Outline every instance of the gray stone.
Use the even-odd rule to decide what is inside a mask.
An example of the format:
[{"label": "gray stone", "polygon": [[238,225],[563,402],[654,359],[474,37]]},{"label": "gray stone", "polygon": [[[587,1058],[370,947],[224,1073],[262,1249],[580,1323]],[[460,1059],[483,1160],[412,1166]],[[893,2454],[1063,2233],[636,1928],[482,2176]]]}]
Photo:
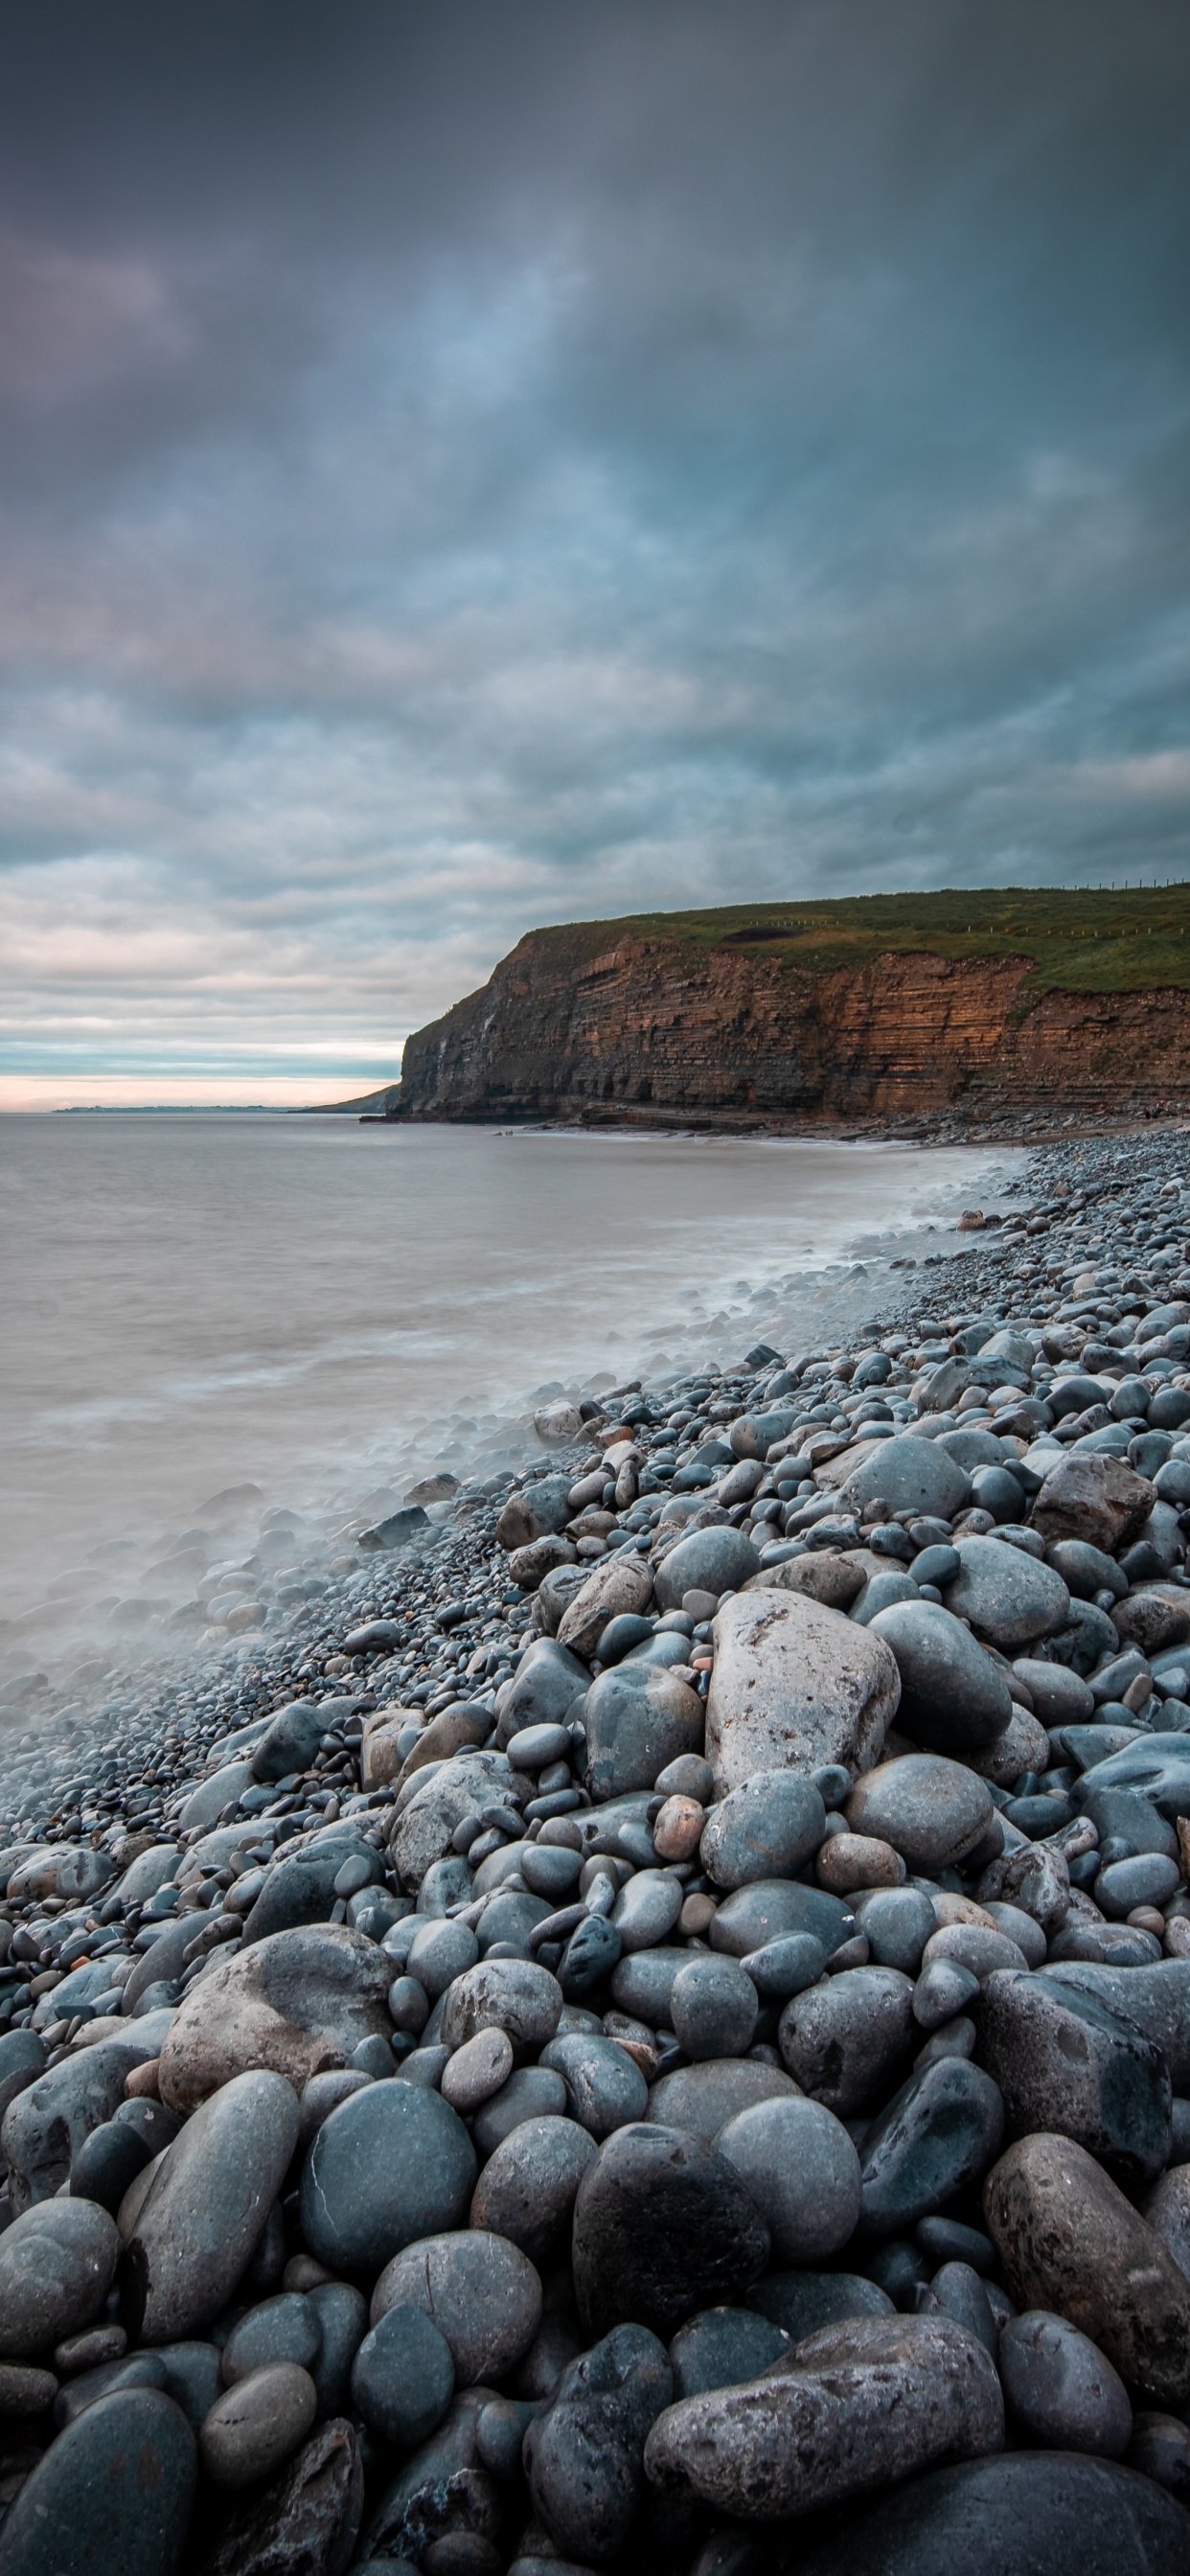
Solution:
[{"label": "gray stone", "polygon": [[746,1955],[744,1965],[762,2003],[781,2002],[817,1983],[825,1972],[826,1953],[821,1944],[808,1933],[777,1939]]},{"label": "gray stone", "polygon": [[535,1962],[518,1959],[487,1959],[454,1979],[443,2004],[440,2037],[450,2049],[458,2048],[481,2030],[494,2027],[505,2029],[515,2048],[541,2049],[556,2033],[563,2006],[562,1988],[552,1973]]},{"label": "gray stone", "polygon": [[647,2123],[621,2129],[608,2139],[580,2185],[575,2207],[571,2255],[579,2316],[588,2332],[597,2335],[624,2321],[642,2324],[667,2335],[700,2307],[731,2301],[764,2270],[769,2248],[768,2231],[732,2165],[685,2132]]},{"label": "gray stone", "polygon": [[732,1892],[718,1908],[710,1928],[711,1947],[739,1959],[777,1939],[799,1934],[810,1934],[829,1958],[854,1929],[854,1915],[838,1897],[796,1881],[780,1879],[755,1883]]},{"label": "gray stone", "polygon": [[222,2392],[221,2353],[215,2345],[202,2339],[172,2344],[155,2357],[161,2365],[165,2390],[182,2409],[192,2427],[197,2430],[210,2407]]},{"label": "gray stone", "polygon": [[633,1790],[652,1788],[659,1772],[681,1755],[701,1753],[704,1728],[704,1707],[696,1691],[669,1669],[651,1667],[628,1659],[602,1673],[589,1689],[584,1708],[587,1748],[584,1785],[596,1800],[603,1801]]},{"label": "gray stone", "polygon": [[1183,1875],[1178,1862],[1159,1853],[1147,1853],[1101,1867],[1095,1882],[1095,1901],[1107,1919],[1122,1921],[1139,1905],[1162,1908],[1174,1896]]},{"label": "gray stone", "polygon": [[817,1850],[825,1835],[825,1807],[816,1785],[794,1771],[764,1769],[733,1790],[717,1805],[703,1832],[700,1847],[701,1864],[716,1885],[730,1890],[755,1881],[795,1874]]},{"label": "gray stone", "polygon": [[861,2156],[861,2227],[869,2237],[881,2238],[903,2233],[921,2218],[941,2208],[985,2174],[1000,2150],[1004,2125],[1003,2102],[991,2076],[962,2057],[939,2058],[913,2074],[881,2112],[866,2135]]},{"label": "gray stone", "polygon": [[456,2396],[443,2426],[407,2460],[384,2491],[363,2543],[363,2563],[374,2571],[375,2558],[386,2567],[394,2560],[417,2564],[431,2542],[457,2534],[491,2542],[500,2526],[502,2501],[499,2488],[483,2466],[477,2438],[482,2412],[491,2402],[490,2390],[467,2390]]},{"label": "gray stone", "polygon": [[258,1782],[277,1781],[293,1773],[308,1770],[320,1748],[328,1728],[328,1718],[318,1703],[306,1700],[289,1703],[276,1712],[255,1747],[251,1757],[252,1775]]},{"label": "gray stone", "polygon": [[578,2186],[597,2152],[592,2132],[571,2118],[548,2116],[526,2118],[494,2148],[480,2177],[471,2205],[471,2228],[486,2229],[518,2246],[536,2265],[547,2255],[569,2223]]},{"label": "gray stone", "polygon": [[359,2290],[344,2281],[318,2282],[305,2294],[318,2320],[321,2341],[311,2369],[317,2393],[320,2418],[340,2412],[348,2401],[351,2365],[368,2325],[367,2304]]},{"label": "gray stone", "polygon": [[1068,1618],[1070,1597],[1065,1583],[1053,1567],[995,1539],[977,1536],[959,1541],[960,1572],[945,1590],[945,1606],[956,1616],[968,1620],[976,1634],[1010,1656],[1060,1628]]},{"label": "gray stone", "polygon": [[945,2460],[996,2451],[1003,2443],[1003,2403],[993,2361],[976,2338],[942,2315],[847,2320],[820,2330],[748,2387],[689,2399],[667,2409],[655,2425],[646,2448],[646,2472],[656,2484],[689,2486],[704,2505],[749,2521],[774,2522],[846,2501]]},{"label": "gray stone", "polygon": [[478,1943],[473,1929],[463,1921],[432,1920],[416,1931],[407,1956],[407,1971],[423,1988],[432,2003],[459,1977],[477,1963]]},{"label": "gray stone", "polygon": [[1161,2239],[1084,2147],[1062,2136],[1041,2133],[1011,2145],[986,2179],[983,2208],[1011,2296],[1018,2307],[1051,2309],[1079,2328],[1106,2354],[1127,2386],[1160,2404],[1184,2409],[1190,2396],[1190,2284]]},{"label": "gray stone", "polygon": [[284,1853],[267,1871],[263,1886],[245,1921],[244,1943],[252,1943],[280,1931],[307,1924],[329,1922],[336,1897],[336,1882],[345,1861],[359,1851],[358,1841],[347,1831],[340,1837],[288,1855]]},{"label": "gray stone", "polygon": [[807,1774],[839,1762],[855,1774],[877,1759],[901,1693],[892,1653],[875,1634],[806,1595],[779,1590],[751,1590],[723,1604],[714,1622],[715,1660],[708,1693],[706,1751],[714,1771],[716,1791],[722,1797],[762,1770],[789,1769]]},{"label": "gray stone", "polygon": [[788,2098],[761,2103],[732,2117],[716,2137],[716,2150],[735,2166],[768,2227],[773,2261],[788,2265],[811,2264],[839,2251],[853,2235],[860,2211],[860,2170],[858,2154],[842,2123],[819,2101]]},{"label": "gray stone", "polygon": [[1058,1540],[1047,1547],[1047,1559],[1061,1575],[1072,1595],[1087,1601],[1093,1601],[1096,1594],[1105,1588],[1112,1591],[1121,1599],[1128,1590],[1128,1578],[1111,1554],[1080,1540]]},{"label": "gray stone", "polygon": [[1044,1726],[1087,1722],[1093,1715],[1094,1701],[1089,1684],[1078,1674],[1064,1665],[1025,1656],[1014,1658],[1014,1672],[1030,1693],[1034,1712]]},{"label": "gray stone", "polygon": [[852,2318],[890,2316],[895,2313],[893,2301],[876,2282],[861,2276],[838,2271],[820,2272],[800,2269],[768,2273],[748,2294],[749,2306],[784,2329],[795,2345],[824,2327]]},{"label": "gray stone", "polygon": [[934,2032],[972,2006],[980,1991],[979,1979],[971,1970],[952,1958],[936,1957],[925,1967],[916,1984],[913,1999],[914,2019],[923,2031]]},{"label": "gray stone", "polygon": [[936,1927],[932,1900],[920,1889],[898,1887],[872,1891],[855,1899],[856,1924],[868,1941],[873,1963],[898,1969],[910,1976],[916,1976],[926,1942]]},{"label": "gray stone", "polygon": [[941,1604],[922,1601],[899,1604],[880,1614],[866,1633],[883,1641],[895,1659],[900,1681],[900,1727],[915,1740],[940,1753],[966,1755],[991,1743],[1009,1725],[1013,1704],[1004,1676],[959,1619]]},{"label": "gray stone", "polygon": [[694,2061],[742,2056],[751,2043],[759,2010],[756,1987],[740,1965],[731,1957],[706,1956],[693,1959],[676,1974],[671,1993],[671,2014],[674,2031],[683,2050]]},{"label": "gray stone", "polygon": [[929,1872],[952,1866],[985,1838],[995,1809],[988,1785],[963,1765],[933,1753],[904,1756],[881,1764],[858,1781],[843,1810],[853,1831],[889,1842],[913,1870]]},{"label": "gray stone", "polygon": [[190,2519],[196,2484],[195,2438],[184,2414],[169,2396],[156,2389],[129,2389],[112,2393],[87,2409],[52,2443],[25,2480],[8,2511],[0,2538],[0,2565],[4,2576],[100,2576],[174,2576]]},{"label": "gray stone", "polygon": [[388,2036],[387,1994],[392,1964],[374,1942],[343,1924],[305,1926],[275,1934],[209,1969],[184,1998],[161,2048],[159,2090],[169,2108],[185,2113],[247,2069],[272,2069],[299,2092],[313,2075],[349,2062],[362,2039]]},{"label": "gray stone", "polygon": [[236,1808],[243,1793],[254,1785],[254,1775],[250,1758],[231,1763],[211,1774],[196,1786],[185,1801],[178,1816],[178,1829],[183,1833],[214,1826],[226,1808]]},{"label": "gray stone", "polygon": [[57,2198],[32,2205],[0,2234],[0,2357],[28,2359],[47,2352],[89,2324],[102,2307],[112,2281],[120,2248],[115,2223],[107,2211],[89,2201]]},{"label": "gray stone", "polygon": [[301,2225],[307,2247],[330,2269],[349,2272],[376,2270],[407,2245],[462,2222],[474,2188],[477,2169],[473,2148],[460,2118],[437,2093],[399,2080],[370,2086],[335,2109],[318,2131],[307,2156],[300,2187]]},{"label": "gray stone", "polygon": [[909,1979],[896,1969],[869,1966],[848,1970],[793,1998],[780,2019],[779,2043],[786,2066],[803,2089],[843,2119],[881,2101],[905,2070],[919,2037],[913,2015],[913,1988]]},{"label": "gray stone", "polygon": [[0,2124],[2,2124],[10,2103],[45,2071],[47,2060],[46,2046],[39,2033],[31,2028],[14,2028],[0,2036]]},{"label": "gray stone", "polygon": [[[561,2076],[549,2068],[529,2066],[514,2070],[500,2090],[486,2101],[472,2122],[472,2137],[481,2156],[490,2158],[499,2146],[523,2125],[565,2114],[567,2091]],[[510,2233],[507,2227],[498,2232]]]},{"label": "gray stone", "polygon": [[674,1976],[690,1955],[685,1949],[662,1946],[645,1952],[625,1955],[611,1972],[611,1993],[615,2007],[655,2029],[670,2028],[670,2001]]},{"label": "gray stone", "polygon": [[484,1751],[453,1757],[423,1781],[416,1773],[399,1795],[388,1846],[403,1889],[419,1890],[430,1866],[448,1855],[455,1830],[467,1816],[479,1813],[491,1803],[506,1804],[511,1796],[513,1776],[505,1754]]},{"label": "gray stone", "polygon": [[503,2379],[532,2344],[542,2317],[542,2289],[536,2269],[521,2248],[506,2237],[486,2229],[433,2234],[407,2245],[387,2263],[376,2283],[371,2302],[371,2322],[374,2327],[390,2308],[413,2307],[430,2317],[450,2348],[456,2383],[462,2388]]},{"label": "gray stone", "polygon": [[644,2076],[633,2060],[611,2039],[585,2031],[555,2038],[542,2053],[541,2064],[563,2076],[570,2118],[597,2140],[645,2116],[649,2091]]},{"label": "gray stone", "polygon": [[234,2511],[214,2557],[206,2562],[203,2576],[339,2576],[351,2555],[362,2514],[364,2494],[363,2468],[358,2435],[349,2423],[339,2420],[321,2425],[299,2451],[280,2480],[258,2500],[250,2500]]},{"label": "gray stone", "polygon": [[1170,1820],[1190,1815],[1190,1736],[1157,1734],[1134,1740],[1087,1769],[1080,1784],[1080,1796],[1104,1790],[1128,1789],[1140,1792],[1149,1799],[1161,1815]]},{"label": "gray stone", "polygon": [[646,2119],[651,2123],[687,2132],[709,2148],[728,2121],[758,2103],[798,2098],[798,2087],[782,2069],[756,2059],[714,2059],[676,2069],[656,2081],[650,2089]]},{"label": "gray stone", "polygon": [[638,1555],[621,1550],[602,1560],[564,1611],[558,1630],[558,1644],[588,1662],[594,1654],[602,1631],[613,1616],[643,1612],[654,1588],[649,1567]]},{"label": "gray stone", "polygon": [[587,2565],[612,2560],[628,2541],[645,2493],[643,2458],[647,2435],[672,2394],[672,2372],[664,2345],[651,2333],[631,2323],[618,2326],[566,2369],[549,2410],[532,2422],[525,2437],[524,2457],[534,2509],[558,2549]]},{"label": "gray stone", "polygon": [[984,2576],[1128,2576],[1184,2576],[1186,2538],[1184,2509],[1147,2479],[1122,2466],[1069,2453],[1021,2452],[935,2471],[841,2522],[833,2517],[830,2534],[799,2559],[798,2576],[952,2576],[961,2565],[980,2569]]},{"label": "gray stone", "polygon": [[791,2339],[786,2330],[748,2309],[721,2307],[705,2311],[678,2330],[669,2348],[675,2399],[698,2395],[717,2388],[744,2384],[760,2375],[789,2351]]},{"label": "gray stone", "polygon": [[1157,2233],[1185,2275],[1190,2279],[1190,2164],[1174,2164],[1155,2184],[1141,2203],[1142,2214]]},{"label": "gray stone", "polygon": [[676,1544],[658,1566],[654,1579],[655,1596],[662,1610],[680,1609],[685,1593],[694,1590],[709,1593],[717,1599],[725,1591],[739,1592],[747,1581],[761,1570],[758,1548],[744,1532],[729,1526],[700,1529]]},{"label": "gray stone", "polygon": [[511,1681],[502,1689],[497,1702],[498,1717],[497,1742],[504,1747],[516,1735],[540,1724],[562,1724],[589,1687],[590,1675],[586,1665],[553,1638],[539,1638],[527,1648]]},{"label": "gray stone", "polygon": [[90,2132],[110,2119],[123,2099],[126,2077],[144,2054],[134,2037],[100,2041],[51,2065],[11,2099],[0,2129],[0,2151],[9,2168],[9,2201],[18,2213],[56,2193],[66,2181],[75,2158]]},{"label": "gray stone", "polygon": [[283,2359],[312,2370],[321,2344],[321,2330],[317,2313],[303,2294],[293,2291],[280,2293],[251,2307],[233,2328],[222,2350],[222,2379],[229,2387],[256,2369]]},{"label": "gray stone", "polygon": [[612,1920],[620,1938],[622,1953],[629,1954],[659,1945],[675,1927],[681,1910],[683,1890],[681,1881],[667,1871],[646,1869],[636,1873],[620,1891],[613,1908]]},{"label": "gray stone", "polygon": [[907,1431],[881,1443],[879,1449],[852,1472],[840,1492],[840,1501],[861,1508],[876,1496],[882,1497],[890,1514],[913,1509],[920,1515],[951,1520],[970,1498],[970,1480],[963,1468],[934,1441]]},{"label": "gray stone", "polygon": [[1042,2130],[1078,2139],[1120,2182],[1131,2188],[1153,2181],[1168,2161],[1171,2135],[1171,2091],[1166,2061],[1159,2047],[1130,2019],[1093,1992],[1049,1975],[1000,1973],[986,1979],[980,2022],[980,2057],[1003,2094],[1009,2137],[1017,2138]]},{"label": "gray stone", "polygon": [[393,2303],[360,2342],[351,2368],[351,2397],[361,2416],[383,2440],[410,2450],[427,2439],[445,2419],[454,2391],[455,2369],[449,2345],[436,2323],[420,2306]]},{"label": "gray stone", "polygon": [[265,2366],[224,2393],[207,2414],[199,2433],[199,2454],[204,2471],[215,2486],[240,2491],[275,2473],[304,2440],[313,2425],[316,2409],[316,2392],[310,2375],[296,2364],[283,2362]]},{"label": "gray stone", "polygon": [[1132,2431],[1132,2409],[1122,2380],[1094,2343],[1060,2315],[1034,2309],[1007,2321],[1000,2334],[997,2356],[999,2374],[1011,2415],[1027,2439],[1049,2447],[1119,2459],[1126,2452]]},{"label": "gray stone", "polygon": [[277,2074],[261,2069],[236,2076],[196,2112],[158,2164],[127,2241],[123,2296],[126,2320],[137,2339],[149,2344],[169,2343],[191,2335],[224,2307],[251,2261],[287,2171],[297,2141],[298,2107],[292,2088]]},{"label": "gray stone", "polygon": [[1156,1501],[1155,1488],[1121,1459],[1080,1450],[1064,1455],[1046,1474],[1033,1506],[1032,1523],[1049,1543],[1076,1539],[1113,1556],[1138,1536]]}]

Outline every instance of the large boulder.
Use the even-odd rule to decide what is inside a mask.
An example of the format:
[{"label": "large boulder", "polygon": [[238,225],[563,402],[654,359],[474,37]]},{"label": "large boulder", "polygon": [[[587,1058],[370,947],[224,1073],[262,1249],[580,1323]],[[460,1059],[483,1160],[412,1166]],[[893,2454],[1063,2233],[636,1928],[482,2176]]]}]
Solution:
[{"label": "large boulder", "polygon": [[1063,2136],[1039,2132],[1011,2145],[988,2175],[984,2191],[984,2211],[1012,2297],[1021,2308],[1048,2308],[1067,2318],[1104,2351],[1126,2383],[1158,2405],[1183,2410],[1190,2401],[1190,2283],[1159,2236],[1083,2146]]},{"label": "large boulder", "polygon": [[186,1995],[162,2043],[159,2076],[160,2097],[172,2109],[186,2114],[235,2076],[254,2068],[269,2068],[300,2090],[311,2076],[348,2063],[362,2040],[390,2035],[386,2001],[393,1963],[375,1943],[349,1927],[319,1924],[276,1933],[210,1969]]},{"label": "large boulder", "polygon": [[643,2324],[664,2337],[699,2308],[737,2298],[764,2270],[769,2251],[769,2232],[733,2165],[683,2131],[643,2122],[622,2128],[607,2139],[579,2187],[573,2224],[572,2261],[578,2312],[587,2332],[596,2335],[623,2321]]},{"label": "large boulder", "polygon": [[706,1751],[714,1769],[716,1794],[723,1796],[761,1770],[791,1768],[805,1772],[840,1763],[855,1775],[877,1759],[901,1694],[894,1656],[875,1634],[804,1594],[752,1590],[732,1598],[720,1609],[714,1622],[715,1660],[707,1703]]}]

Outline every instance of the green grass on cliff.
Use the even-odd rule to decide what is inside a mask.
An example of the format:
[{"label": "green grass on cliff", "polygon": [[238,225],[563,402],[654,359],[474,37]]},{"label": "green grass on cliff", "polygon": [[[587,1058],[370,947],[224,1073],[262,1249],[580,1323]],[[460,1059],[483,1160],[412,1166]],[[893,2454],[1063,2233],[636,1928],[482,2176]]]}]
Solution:
[{"label": "green grass on cliff", "polygon": [[717,950],[733,949],[810,973],[862,965],[888,953],[924,951],[954,960],[1017,956],[1031,961],[1019,998],[1023,1003],[1050,989],[1096,992],[1190,986],[1190,882],[1163,888],[948,890],[832,900],[815,898],[623,917],[619,920],[557,926],[534,933],[534,941],[549,945],[559,963],[572,962],[576,971],[622,934],[675,943],[689,952],[691,964]]}]

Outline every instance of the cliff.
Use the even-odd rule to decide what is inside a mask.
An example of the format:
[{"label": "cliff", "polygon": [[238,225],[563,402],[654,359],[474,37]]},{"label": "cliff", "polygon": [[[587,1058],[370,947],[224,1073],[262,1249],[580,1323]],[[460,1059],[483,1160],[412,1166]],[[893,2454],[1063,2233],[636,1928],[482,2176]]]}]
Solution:
[{"label": "cliff", "polygon": [[531,931],[496,968],[488,984],[409,1039],[389,1117],[469,1120],[517,1117],[795,1124],[823,1116],[849,1119],[959,1110],[981,1118],[1042,1101],[1049,1110],[1115,1110],[1190,1097],[1190,888],[1130,894],[1026,892],[865,899],[797,908],[659,916]]}]

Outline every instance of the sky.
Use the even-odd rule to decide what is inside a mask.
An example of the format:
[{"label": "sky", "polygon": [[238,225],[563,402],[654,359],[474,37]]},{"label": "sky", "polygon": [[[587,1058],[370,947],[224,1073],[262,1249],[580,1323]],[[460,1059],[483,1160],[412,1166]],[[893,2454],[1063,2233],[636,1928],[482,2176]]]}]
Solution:
[{"label": "sky", "polygon": [[608,0],[212,0],[186,11],[113,0],[39,0],[0,28],[0,1104],[329,1099],[395,1077],[403,1037],[473,988],[534,924],[752,897],[1190,876],[1190,19],[1181,0]]}]

